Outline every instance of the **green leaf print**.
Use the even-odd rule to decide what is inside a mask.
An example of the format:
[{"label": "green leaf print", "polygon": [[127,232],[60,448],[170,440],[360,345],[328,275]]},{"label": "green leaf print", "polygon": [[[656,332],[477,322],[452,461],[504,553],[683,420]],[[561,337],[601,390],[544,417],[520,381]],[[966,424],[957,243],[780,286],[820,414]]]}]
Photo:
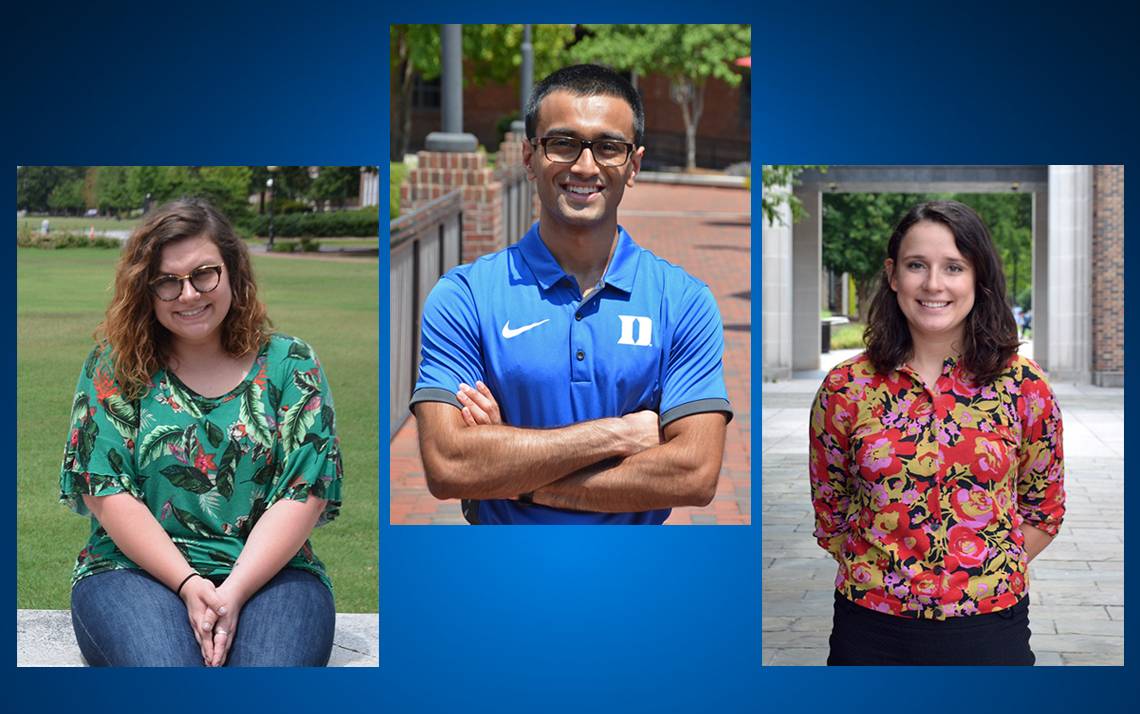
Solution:
[{"label": "green leaf print", "polygon": [[209,559],[224,565],[232,566],[235,562],[234,558],[223,552],[211,550],[206,554]]},{"label": "green leaf print", "polygon": [[170,443],[181,437],[183,431],[180,427],[172,425],[160,425],[145,435],[140,443],[138,451],[140,468],[145,468],[163,454],[166,444]]},{"label": "green leaf print", "polygon": [[198,419],[203,416],[201,411],[192,396],[182,389],[172,376],[166,380],[170,395],[170,401],[192,417]]},{"label": "green leaf print", "polygon": [[323,400],[321,410],[322,426],[322,430],[329,433],[333,433],[335,430],[335,413],[333,408],[328,403]]},{"label": "green leaf print", "polygon": [[304,409],[315,393],[307,390],[298,401],[290,406],[281,421],[280,428],[284,452],[287,456],[300,445],[301,440],[315,421],[316,411]]},{"label": "green leaf print", "polygon": [[94,449],[99,430],[97,425],[94,420],[88,418],[83,422],[78,431],[77,452],[79,462],[83,470],[87,470],[91,455]]},{"label": "green leaf print", "polygon": [[255,484],[262,485],[267,485],[273,480],[276,470],[274,465],[267,463],[255,472],[251,479]]},{"label": "green leaf print", "polygon": [[307,372],[298,371],[293,373],[293,380],[296,387],[303,392],[319,392],[320,387],[318,378],[314,375]]},{"label": "green leaf print", "polygon": [[178,522],[188,530],[196,535],[204,537],[212,537],[213,535],[208,525],[192,514],[172,505],[172,512]]},{"label": "green leaf print", "polygon": [[214,487],[207,476],[196,468],[177,464],[164,467],[161,472],[176,487],[198,494],[206,493]]},{"label": "green leaf print", "polygon": [[97,364],[102,350],[97,348],[90,352],[84,364],[83,371],[86,378],[90,380],[94,378],[95,368]]},{"label": "green leaf print", "polygon": [[112,394],[103,400],[102,404],[112,424],[124,439],[133,439],[137,436],[138,420],[138,414],[135,405],[128,401],[118,394]]},{"label": "green leaf print", "polygon": [[262,399],[263,389],[254,381],[250,381],[239,398],[239,419],[245,425],[247,435],[254,441],[266,447],[270,446],[272,441],[272,434],[267,423]]},{"label": "green leaf print", "polygon": [[322,437],[314,433],[308,433],[302,441],[300,445],[308,444],[312,444],[317,452],[322,454],[329,440],[327,437]]},{"label": "green leaf print", "polygon": [[231,441],[222,456],[216,474],[215,485],[219,492],[228,500],[232,497],[234,490],[234,480],[236,467],[241,455],[236,441]]},{"label": "green leaf print", "polygon": [[266,386],[268,391],[271,408],[276,412],[280,409],[282,397],[281,390],[276,385],[268,381]]},{"label": "green leaf print", "polygon": [[116,449],[109,449],[107,456],[108,462],[112,468],[116,473],[121,474],[124,472],[124,465],[123,458]]},{"label": "green leaf print", "polygon": [[212,447],[217,448],[219,447],[225,435],[221,428],[207,420],[204,422],[207,438]]},{"label": "green leaf print", "polygon": [[197,423],[186,426],[182,434],[182,443],[181,447],[187,459],[193,459],[196,455],[196,453],[200,447],[200,443],[197,434]]},{"label": "green leaf print", "polygon": [[303,343],[295,341],[291,345],[287,357],[289,358],[302,360],[306,360],[310,359],[312,355],[311,350],[308,346]]},{"label": "green leaf print", "polygon": [[80,421],[88,416],[89,404],[88,395],[84,392],[80,392],[75,395],[71,415],[71,423],[77,425]]}]

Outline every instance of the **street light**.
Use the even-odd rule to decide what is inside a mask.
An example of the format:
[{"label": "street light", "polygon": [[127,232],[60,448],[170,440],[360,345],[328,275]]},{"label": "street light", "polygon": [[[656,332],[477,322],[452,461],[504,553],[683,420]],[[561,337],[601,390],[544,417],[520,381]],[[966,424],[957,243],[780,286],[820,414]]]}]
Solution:
[{"label": "street light", "polygon": [[268,238],[266,248],[267,252],[272,252],[274,241],[275,228],[274,223],[274,214],[273,210],[275,195],[273,191],[274,180],[271,175],[266,182],[267,191],[269,192],[269,215]]}]

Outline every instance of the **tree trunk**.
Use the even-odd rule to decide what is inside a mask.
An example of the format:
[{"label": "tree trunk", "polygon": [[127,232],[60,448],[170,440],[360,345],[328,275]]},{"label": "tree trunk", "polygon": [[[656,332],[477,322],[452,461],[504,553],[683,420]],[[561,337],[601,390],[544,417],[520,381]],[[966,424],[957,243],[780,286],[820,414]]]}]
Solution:
[{"label": "tree trunk", "polygon": [[671,81],[670,88],[671,97],[681,108],[685,127],[686,143],[686,170],[691,171],[696,167],[695,157],[696,153],[696,131],[703,112],[704,92],[705,88],[703,83],[698,84],[687,78]]},{"label": "tree trunk", "polygon": [[876,271],[872,276],[856,280],[857,314],[858,323],[866,324],[871,300],[873,299],[879,283],[880,272]]},{"label": "tree trunk", "polygon": [[398,33],[396,53],[397,59],[399,90],[393,110],[391,125],[390,160],[400,162],[407,152],[410,139],[412,106],[412,94],[415,72],[410,56],[407,34]]}]

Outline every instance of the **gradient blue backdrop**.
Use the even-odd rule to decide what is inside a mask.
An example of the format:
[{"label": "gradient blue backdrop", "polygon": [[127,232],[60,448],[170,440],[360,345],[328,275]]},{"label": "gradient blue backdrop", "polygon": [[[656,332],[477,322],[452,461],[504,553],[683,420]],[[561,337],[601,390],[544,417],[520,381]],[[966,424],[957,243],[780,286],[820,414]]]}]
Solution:
[{"label": "gradient blue backdrop", "polygon": [[[633,529],[473,529],[381,526],[381,666],[379,670],[174,672],[170,671],[15,670],[13,655],[6,675],[9,709],[205,712],[262,706],[271,711],[642,711],[1029,708],[1100,710],[1126,708],[1139,687],[1126,668],[1007,671],[829,671],[823,668],[760,668],[760,511],[752,527]],[[5,13],[5,152],[10,164],[378,164],[387,168],[387,24],[399,21],[576,21],[585,19],[561,6],[436,3],[428,14],[386,9],[380,2],[243,4],[85,3],[76,8],[29,2]],[[1136,21],[1109,4],[1082,2],[1055,13],[1031,5],[941,4],[919,10],[897,1],[859,10],[843,3],[748,8],[719,0],[693,3],[637,1],[586,13],[610,22],[745,21],[753,23],[753,163],[1129,163],[1137,156]],[[15,413],[7,409],[3,431],[5,451],[15,454]],[[13,314],[9,311],[6,367],[15,375]],[[8,263],[7,295],[14,302],[14,259]],[[1137,489],[1127,489],[1128,511],[1136,513]],[[381,514],[388,513],[387,488],[381,488]],[[1128,316],[1126,330],[1132,335],[1140,319]]]}]

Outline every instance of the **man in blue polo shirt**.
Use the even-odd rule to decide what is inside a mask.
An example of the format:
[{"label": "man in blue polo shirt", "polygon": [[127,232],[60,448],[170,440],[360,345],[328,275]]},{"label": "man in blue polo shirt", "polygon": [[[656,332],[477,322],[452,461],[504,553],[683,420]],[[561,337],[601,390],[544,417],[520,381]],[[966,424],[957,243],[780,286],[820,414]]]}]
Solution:
[{"label": "man in blue polo shirt", "polygon": [[556,71],[537,85],[527,108],[523,159],[541,201],[540,219],[518,244],[449,271],[433,289],[424,307],[420,373],[412,399],[429,490],[438,498],[464,498],[464,514],[473,523],[661,524],[674,506],[705,505],[713,499],[723,455],[726,422],[732,417],[722,374],[723,333],[715,300],[706,285],[640,247],[617,223],[617,209],[626,187],[632,187],[643,156],[644,111],[636,90],[620,75],[596,65],[579,65]]}]

